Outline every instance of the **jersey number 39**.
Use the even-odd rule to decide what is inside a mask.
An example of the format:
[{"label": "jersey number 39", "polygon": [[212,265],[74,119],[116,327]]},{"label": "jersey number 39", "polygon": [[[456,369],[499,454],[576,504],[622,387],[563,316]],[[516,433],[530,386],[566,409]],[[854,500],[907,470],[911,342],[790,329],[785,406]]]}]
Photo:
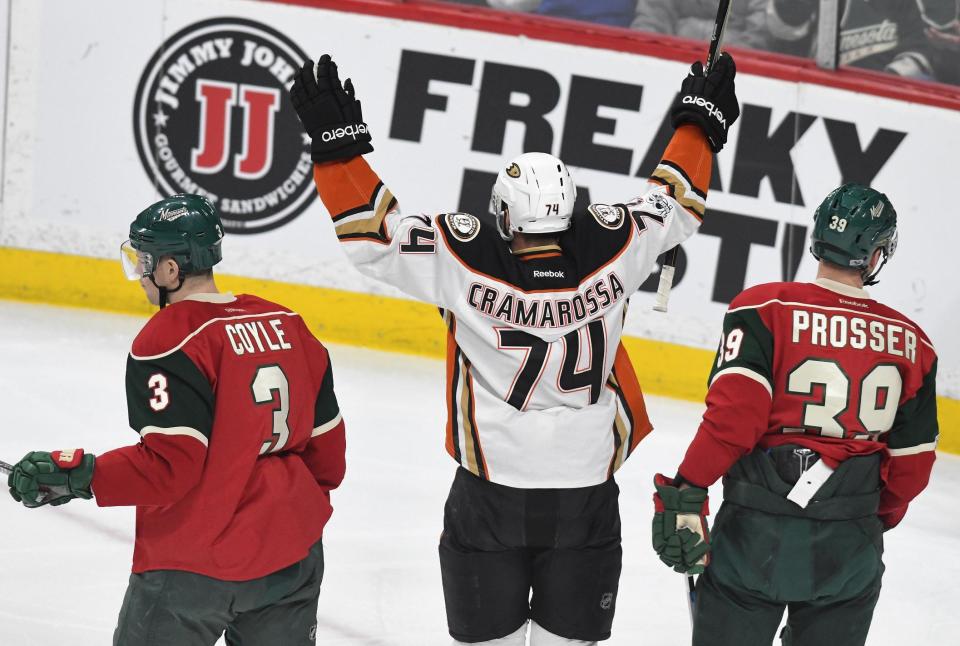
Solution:
[{"label": "jersey number 39", "polygon": [[[787,394],[813,396],[816,386],[822,387],[822,400],[804,403],[802,429],[784,428],[784,432],[816,431],[827,437],[842,438],[846,436],[845,429],[838,419],[851,407],[850,380],[838,363],[831,360],[808,358],[790,371],[787,380]],[[886,432],[892,427],[897,412],[902,391],[902,378],[896,366],[891,364],[878,364],[862,380],[859,387],[858,418],[866,433],[871,435]]]}]

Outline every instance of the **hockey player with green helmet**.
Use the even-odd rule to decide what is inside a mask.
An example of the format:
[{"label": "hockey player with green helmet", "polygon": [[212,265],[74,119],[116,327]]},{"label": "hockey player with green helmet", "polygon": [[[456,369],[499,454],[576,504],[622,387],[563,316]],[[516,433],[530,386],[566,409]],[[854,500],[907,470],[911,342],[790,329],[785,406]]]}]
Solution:
[{"label": "hockey player with green helmet", "polygon": [[133,280],[141,280],[150,302],[162,308],[168,303],[169,295],[180,292],[188,278],[205,283],[202,289],[216,291],[216,287],[212,283],[212,267],[222,260],[223,229],[218,215],[210,202],[200,195],[181,194],[160,201],[143,210],[130,225],[130,239],[121,246],[121,256],[126,276]]},{"label": "hockey player with green helmet", "polygon": [[[897,215],[887,196],[871,188],[849,183],[831,192],[815,212],[810,250],[819,263],[814,283],[772,283],[747,289],[730,304],[710,377],[704,418],[674,477],[655,476],[653,546],[661,560],[679,572],[701,574],[694,590],[694,645],[770,646],[786,609],[789,618],[780,638],[785,646],[858,646],[865,643],[883,574],[883,533],[901,522],[911,500],[926,487],[934,460],[938,433],[935,380],[937,356],[929,339],[915,322],[870,297],[863,287],[876,283],[877,274],[897,249]],[[711,532],[707,532],[707,488],[723,477],[723,501]]]},{"label": "hockey player with green helmet", "polygon": [[122,261],[128,279],[139,280],[150,302],[161,307],[135,339],[127,361],[126,388],[130,423],[140,442],[95,456],[81,450],[31,452],[15,465],[8,481],[12,497],[28,507],[65,504],[76,498],[95,499],[99,506],[135,506],[137,517],[133,567],[113,641],[116,646],[214,645],[225,633],[227,643],[237,645],[279,644],[313,646],[316,629],[318,597],[323,573],[322,532],[331,512],[330,491],[338,486],[344,474],[344,426],[335,395],[328,354],[297,313],[253,295],[219,293],[212,271],[222,257],[223,229],[215,207],[203,196],[186,194],[163,199],[142,211],[130,226],[129,239],[122,247]]}]

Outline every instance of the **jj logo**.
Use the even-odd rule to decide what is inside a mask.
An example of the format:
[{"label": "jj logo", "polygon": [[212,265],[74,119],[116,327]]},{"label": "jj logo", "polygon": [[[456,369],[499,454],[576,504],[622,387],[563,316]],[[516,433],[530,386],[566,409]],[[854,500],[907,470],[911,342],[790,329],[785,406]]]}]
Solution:
[{"label": "jj logo", "polygon": [[146,66],[138,87],[135,105],[135,135],[141,160],[152,182],[165,194],[184,192],[204,194],[219,210],[226,230],[233,233],[256,233],[277,228],[297,217],[317,196],[312,184],[309,139],[305,137],[292,106],[282,96],[307,57],[296,44],[266,25],[239,18],[215,18],[187,26],[163,43]]},{"label": "jj logo", "polygon": [[242,126],[243,139],[242,152],[234,154],[234,176],[245,179],[259,179],[267,173],[272,162],[274,124],[280,101],[280,91],[275,88],[198,79],[196,86],[196,97],[200,104],[200,140],[191,153],[191,170],[197,173],[212,174],[220,172],[228,164],[232,108],[239,103],[243,109],[244,120]]}]

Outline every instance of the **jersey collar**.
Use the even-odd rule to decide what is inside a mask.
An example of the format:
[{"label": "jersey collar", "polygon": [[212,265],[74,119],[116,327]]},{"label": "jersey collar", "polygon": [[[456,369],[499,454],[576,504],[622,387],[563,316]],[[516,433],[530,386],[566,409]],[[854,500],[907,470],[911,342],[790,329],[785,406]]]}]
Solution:
[{"label": "jersey collar", "polygon": [[532,247],[519,251],[510,251],[515,256],[522,257],[547,253],[561,253],[562,251],[561,247],[556,244],[549,244],[540,246]]},{"label": "jersey collar", "polygon": [[237,298],[230,292],[226,293],[201,293],[188,295],[182,300],[188,300],[207,303],[222,304],[233,303]]},{"label": "jersey collar", "polygon": [[816,278],[815,284],[827,290],[847,296],[862,299],[870,299],[869,293],[864,289],[851,286],[840,282],[825,278]]}]

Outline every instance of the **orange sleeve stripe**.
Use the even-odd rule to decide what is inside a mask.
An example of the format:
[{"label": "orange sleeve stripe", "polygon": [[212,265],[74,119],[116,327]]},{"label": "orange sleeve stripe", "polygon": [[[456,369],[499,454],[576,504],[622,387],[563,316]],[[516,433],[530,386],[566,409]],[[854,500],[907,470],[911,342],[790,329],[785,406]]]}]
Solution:
[{"label": "orange sleeve stripe", "polygon": [[346,212],[368,205],[375,196],[374,194],[381,182],[378,176],[360,155],[347,161],[341,161],[318,164],[314,164],[314,180],[319,196],[330,214],[334,217]]},{"label": "orange sleeve stripe", "polygon": [[702,194],[706,194],[711,179],[713,155],[706,137],[698,126],[687,124],[677,128],[663,155],[663,159],[668,159],[682,169],[692,183],[694,188]]}]

